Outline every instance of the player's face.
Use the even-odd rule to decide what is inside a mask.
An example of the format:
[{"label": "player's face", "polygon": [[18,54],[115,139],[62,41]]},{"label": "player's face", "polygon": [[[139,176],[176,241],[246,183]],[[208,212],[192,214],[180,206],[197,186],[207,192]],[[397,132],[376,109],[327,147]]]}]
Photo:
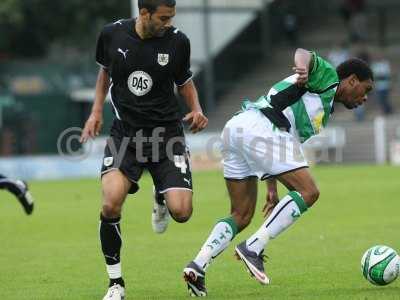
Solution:
[{"label": "player's face", "polygon": [[169,27],[171,26],[172,20],[176,13],[176,11],[175,7],[159,6],[156,11],[152,14],[148,14],[148,20],[146,28],[148,33],[150,36],[159,37],[163,36]]},{"label": "player's face", "polygon": [[368,94],[373,88],[373,81],[370,79],[362,81],[358,80],[358,79],[355,75],[351,75],[345,83],[344,81],[345,87],[344,85],[344,90],[341,101],[347,109],[353,109],[361,105],[368,100]]}]

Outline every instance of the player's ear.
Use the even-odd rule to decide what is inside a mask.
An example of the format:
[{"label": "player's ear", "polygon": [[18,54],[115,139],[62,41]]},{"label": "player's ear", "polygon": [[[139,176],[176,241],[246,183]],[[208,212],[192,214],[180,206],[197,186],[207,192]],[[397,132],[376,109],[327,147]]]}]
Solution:
[{"label": "player's ear", "polygon": [[356,86],[359,81],[356,75],[355,74],[351,74],[353,75],[350,75],[348,79],[349,79],[349,83],[351,87],[352,87]]},{"label": "player's ear", "polygon": [[149,9],[143,8],[141,9],[140,9],[139,13],[141,17],[146,17],[151,14],[150,13],[148,10]]}]

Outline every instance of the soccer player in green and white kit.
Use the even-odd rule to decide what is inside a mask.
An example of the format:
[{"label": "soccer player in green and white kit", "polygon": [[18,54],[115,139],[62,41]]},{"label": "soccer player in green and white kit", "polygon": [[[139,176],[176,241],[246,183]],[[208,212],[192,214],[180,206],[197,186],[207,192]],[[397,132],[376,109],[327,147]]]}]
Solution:
[{"label": "soccer player in green and white kit", "polygon": [[[267,180],[267,201],[263,209],[267,219],[258,230],[246,240],[236,246],[235,250],[237,257],[243,261],[252,276],[264,285],[270,282],[264,270],[263,251],[267,244],[288,228],[310,208],[319,199],[319,191],[304,158],[301,144],[325,127],[333,110],[334,102],[343,104],[348,109],[356,108],[367,100],[367,94],[373,89],[373,73],[367,64],[359,59],[351,59],[344,62],[335,70],[330,64],[313,52],[297,49],[294,59],[294,69],[295,74],[274,85],[267,95],[261,97],[255,102],[245,101],[242,106],[242,111],[228,121],[222,134],[223,141],[222,152],[225,179],[231,202],[231,215],[217,222],[208,238],[195,258],[184,268],[184,276],[189,292],[193,296],[207,296],[205,284],[205,270],[212,260],[226,249],[237,233],[241,232],[250,222],[254,213],[257,197],[257,179]],[[277,180],[289,189],[288,194],[279,201],[277,193]]]}]

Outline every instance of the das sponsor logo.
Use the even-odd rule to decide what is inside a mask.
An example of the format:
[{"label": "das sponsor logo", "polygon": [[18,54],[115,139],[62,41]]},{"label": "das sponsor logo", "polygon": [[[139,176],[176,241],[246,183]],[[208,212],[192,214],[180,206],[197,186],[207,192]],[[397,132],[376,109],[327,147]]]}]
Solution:
[{"label": "das sponsor logo", "polygon": [[141,96],[145,95],[151,91],[153,84],[153,80],[149,74],[143,71],[135,71],[129,76],[128,81],[128,87],[131,92],[137,96]]}]

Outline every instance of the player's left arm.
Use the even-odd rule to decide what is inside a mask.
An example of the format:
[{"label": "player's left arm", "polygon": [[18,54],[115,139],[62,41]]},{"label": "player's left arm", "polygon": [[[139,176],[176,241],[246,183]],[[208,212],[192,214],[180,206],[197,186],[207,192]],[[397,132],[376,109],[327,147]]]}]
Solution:
[{"label": "player's left arm", "polygon": [[198,93],[193,80],[189,80],[187,83],[182,86],[179,86],[178,89],[179,94],[183,97],[186,103],[190,110],[190,112],[184,117],[183,121],[191,122],[190,129],[192,133],[196,133],[202,130],[206,127],[208,123],[208,119],[203,113],[201,106],[199,102]]},{"label": "player's left arm", "polygon": [[199,100],[198,93],[192,78],[192,73],[190,69],[190,59],[191,53],[190,40],[183,34],[179,33],[177,51],[178,62],[174,74],[174,80],[178,88],[178,92],[184,99],[190,111],[182,120],[190,123],[190,129],[192,133],[196,133],[204,129],[208,123],[208,119],[204,115]]}]

